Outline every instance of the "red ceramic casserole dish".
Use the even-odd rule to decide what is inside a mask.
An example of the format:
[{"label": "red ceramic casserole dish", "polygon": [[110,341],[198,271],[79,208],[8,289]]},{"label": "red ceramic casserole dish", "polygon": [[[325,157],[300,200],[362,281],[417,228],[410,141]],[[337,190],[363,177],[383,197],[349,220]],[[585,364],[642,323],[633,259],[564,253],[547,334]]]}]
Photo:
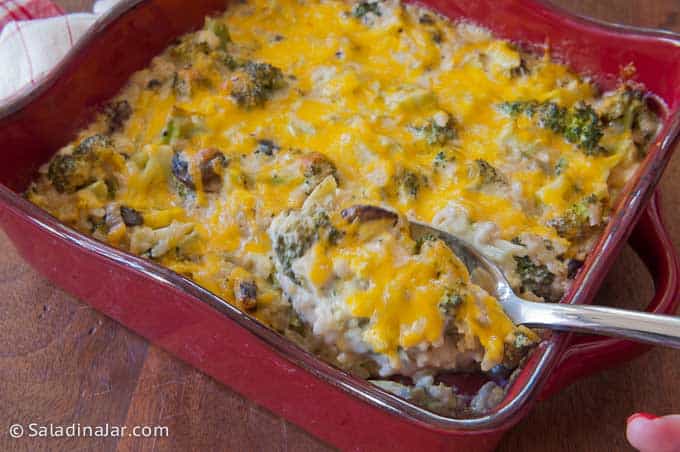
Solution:
[{"label": "red ceramic casserole dish", "polygon": [[[73,231],[25,200],[21,194],[40,165],[73,137],[102,103],[118,91],[132,72],[143,67],[178,35],[201,26],[205,15],[226,8],[224,0],[125,0],[102,18],[56,69],[0,107],[0,147],[4,161],[0,168],[0,223],[27,261],[53,281],[111,317],[203,371],[323,439],[342,448],[407,450],[426,449],[489,450],[497,444],[503,433],[522,418],[534,403],[580,376],[631,358],[647,348],[620,340],[554,334],[534,352],[496,410],[474,419],[451,419],[432,414],[327,365],[192,282],[153,263],[119,251]],[[606,230],[569,293],[563,298],[563,303],[590,303],[617,253],[632,232],[631,242],[654,276],[656,294],[646,310],[659,313],[674,313],[679,298],[679,260],[660,218],[658,199],[651,197],[680,133],[680,35],[604,24],[566,14],[542,2],[515,0],[429,0],[424,3],[453,19],[469,19],[494,31],[497,36],[535,47],[549,41],[553,54],[580,72],[591,74],[602,85],[611,87],[623,67],[632,62],[637,69],[636,78],[665,103],[662,129],[635,179],[631,180]]]}]

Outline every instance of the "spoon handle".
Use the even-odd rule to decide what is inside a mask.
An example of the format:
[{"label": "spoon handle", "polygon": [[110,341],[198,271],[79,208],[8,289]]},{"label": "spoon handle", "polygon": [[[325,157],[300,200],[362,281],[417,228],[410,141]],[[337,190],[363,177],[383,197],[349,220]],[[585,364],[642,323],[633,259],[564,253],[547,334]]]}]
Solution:
[{"label": "spoon handle", "polygon": [[517,323],[532,327],[546,328],[554,330],[569,331],[624,338],[636,341],[676,348],[680,348],[680,317],[665,315],[659,315],[600,306],[567,305],[532,302],[514,297],[503,302],[504,308],[512,319]]}]

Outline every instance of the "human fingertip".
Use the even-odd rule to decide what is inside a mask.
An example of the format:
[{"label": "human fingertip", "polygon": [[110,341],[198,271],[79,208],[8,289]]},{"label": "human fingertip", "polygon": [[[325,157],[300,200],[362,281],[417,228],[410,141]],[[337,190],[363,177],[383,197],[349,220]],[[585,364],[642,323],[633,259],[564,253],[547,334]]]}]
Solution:
[{"label": "human fingertip", "polygon": [[630,444],[639,451],[644,452],[680,452],[680,415],[669,415],[660,417],[646,413],[636,413],[628,418],[626,429],[626,436]]},{"label": "human fingertip", "polygon": [[650,413],[643,412],[639,412],[637,413],[632,414],[634,415],[629,416],[626,422],[628,424],[637,419],[652,420],[656,419],[659,417],[655,415]]}]

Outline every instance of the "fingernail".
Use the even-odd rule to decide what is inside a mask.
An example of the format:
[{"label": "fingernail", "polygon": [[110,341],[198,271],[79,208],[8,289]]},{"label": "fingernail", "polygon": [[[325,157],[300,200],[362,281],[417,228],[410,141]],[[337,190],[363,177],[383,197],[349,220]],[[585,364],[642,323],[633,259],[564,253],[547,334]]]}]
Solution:
[{"label": "fingernail", "polygon": [[639,412],[632,415],[627,419],[627,423],[629,423],[636,419],[640,419],[639,418],[647,420],[653,420],[658,418],[658,416],[649,413],[643,412]]}]

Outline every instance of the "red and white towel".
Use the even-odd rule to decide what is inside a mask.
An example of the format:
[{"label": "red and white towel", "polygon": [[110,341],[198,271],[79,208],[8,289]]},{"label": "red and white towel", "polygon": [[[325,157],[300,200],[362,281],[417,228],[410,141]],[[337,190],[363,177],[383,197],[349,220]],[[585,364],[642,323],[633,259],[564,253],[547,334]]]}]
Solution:
[{"label": "red and white towel", "polygon": [[0,29],[9,22],[14,21],[23,21],[56,16],[64,14],[63,10],[57,5],[48,0],[0,0]]},{"label": "red and white towel", "polygon": [[23,88],[29,88],[57,63],[90,26],[95,22],[99,14],[109,9],[118,0],[104,0],[96,2],[92,13],[81,13],[65,15],[63,10],[57,5],[48,0],[0,0],[0,103],[4,102]]}]

